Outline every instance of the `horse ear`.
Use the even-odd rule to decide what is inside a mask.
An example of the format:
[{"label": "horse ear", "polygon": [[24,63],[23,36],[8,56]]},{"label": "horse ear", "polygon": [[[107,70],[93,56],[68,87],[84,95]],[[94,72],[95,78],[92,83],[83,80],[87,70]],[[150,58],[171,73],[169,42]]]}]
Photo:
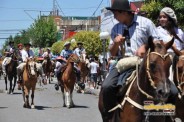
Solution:
[{"label": "horse ear", "polygon": [[174,51],[177,56],[181,56],[183,54],[175,47],[173,46],[171,47],[173,51]]},{"label": "horse ear", "polygon": [[153,51],[155,47],[155,46],[153,42],[153,37],[151,36],[149,36],[148,41],[148,50],[150,47],[150,51]]},{"label": "horse ear", "polygon": [[172,46],[174,42],[174,37],[172,36],[171,40],[165,44],[165,46],[167,50],[172,47]]}]

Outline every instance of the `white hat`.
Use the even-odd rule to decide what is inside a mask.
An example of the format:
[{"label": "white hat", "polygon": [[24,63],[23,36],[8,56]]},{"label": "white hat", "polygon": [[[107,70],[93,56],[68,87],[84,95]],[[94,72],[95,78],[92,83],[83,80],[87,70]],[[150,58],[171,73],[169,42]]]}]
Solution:
[{"label": "white hat", "polygon": [[175,23],[176,25],[177,21],[177,18],[175,14],[174,10],[168,7],[164,7],[160,12],[161,13],[162,12],[169,16],[172,20],[173,18],[173,20]]},{"label": "white hat", "polygon": [[66,42],[65,41],[64,46],[69,45],[70,45],[70,42]]}]

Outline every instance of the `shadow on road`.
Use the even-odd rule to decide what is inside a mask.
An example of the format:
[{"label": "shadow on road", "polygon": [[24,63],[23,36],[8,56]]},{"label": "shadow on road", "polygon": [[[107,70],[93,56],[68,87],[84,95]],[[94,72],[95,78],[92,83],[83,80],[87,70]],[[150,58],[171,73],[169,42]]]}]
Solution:
[{"label": "shadow on road", "polygon": [[41,106],[35,106],[35,109],[40,110],[45,110],[45,108],[51,108],[53,107]]},{"label": "shadow on road", "polygon": [[90,107],[86,106],[75,105],[74,109],[75,108],[88,108]]},{"label": "shadow on road", "polygon": [[0,109],[4,109],[9,107],[0,107]]}]

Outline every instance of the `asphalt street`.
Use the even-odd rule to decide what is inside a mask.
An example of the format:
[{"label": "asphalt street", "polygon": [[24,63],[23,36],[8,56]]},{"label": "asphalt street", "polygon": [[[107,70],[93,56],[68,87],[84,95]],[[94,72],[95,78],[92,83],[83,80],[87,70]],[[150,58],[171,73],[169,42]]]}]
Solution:
[{"label": "asphalt street", "polygon": [[92,94],[81,94],[75,92],[74,90],[73,99],[76,106],[75,108],[71,108],[69,109],[62,106],[63,104],[62,96],[61,91],[56,91],[54,88],[54,84],[56,83],[56,79],[53,80],[51,84],[41,86],[40,87],[38,83],[37,86],[35,93],[35,109],[33,109],[23,108],[23,102],[22,91],[17,89],[17,85],[14,94],[7,94],[5,91],[5,84],[3,79],[1,79],[0,82],[0,122],[100,122],[102,121],[100,113],[98,109],[98,95]]}]

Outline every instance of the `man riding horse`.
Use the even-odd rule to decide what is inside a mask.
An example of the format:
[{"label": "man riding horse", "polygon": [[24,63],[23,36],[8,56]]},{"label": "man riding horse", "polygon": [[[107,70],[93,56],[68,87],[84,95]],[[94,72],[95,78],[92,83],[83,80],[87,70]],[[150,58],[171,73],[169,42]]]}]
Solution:
[{"label": "man riding horse", "polygon": [[14,49],[15,51],[14,42],[12,41],[10,41],[8,46],[6,48],[4,54],[5,52],[5,57],[2,63],[2,67],[3,75],[6,76],[6,65],[8,65],[10,63],[11,59],[11,54],[13,54]]},{"label": "man riding horse", "polygon": [[[104,117],[109,121],[112,117],[112,113],[108,111],[110,110],[117,105],[117,99],[118,101],[117,93],[118,93],[120,89],[124,88],[125,83],[125,79],[121,85],[118,85],[118,80],[119,82],[120,75],[127,75],[130,71],[131,73],[131,68],[129,67],[135,67],[137,62],[136,58],[138,57],[142,58],[144,55],[147,49],[147,41],[150,36],[152,36],[155,40],[159,40],[159,36],[155,27],[152,21],[144,17],[138,16],[134,14],[130,7],[128,0],[114,0],[114,1],[111,7],[107,7],[106,9],[111,11],[114,15],[115,19],[116,19],[120,22],[112,28],[111,34],[110,47],[109,45],[111,55],[114,56],[121,57],[125,57],[119,61],[126,65],[128,64],[133,66],[127,66],[127,69],[125,73],[125,71],[121,71],[122,65],[116,65],[111,71],[107,77],[104,81],[101,89],[104,106],[104,110],[102,110],[102,113]],[[131,57],[135,57],[135,59],[133,58]],[[120,62],[117,63],[120,64]],[[172,93],[172,88],[171,91]]]},{"label": "man riding horse", "polygon": [[[67,60],[72,53],[73,55],[73,52],[70,48],[71,43],[69,42],[65,42],[64,47],[65,48],[61,51],[60,55],[62,58],[62,62],[63,60],[62,66],[61,64],[59,69],[58,67],[56,73],[57,71],[56,75],[58,76],[62,74],[60,73],[62,68],[64,67],[67,61]],[[77,77],[77,82],[80,83],[80,70],[78,69],[76,65],[74,67]],[[55,85],[56,91],[58,87],[58,85],[60,85],[59,81],[58,80],[58,84]]]},{"label": "man riding horse", "polygon": [[[19,64],[19,66],[17,68],[18,81],[21,85],[22,81],[23,83],[22,78],[23,68],[25,67],[26,63],[26,61],[30,59],[30,58],[34,58],[34,54],[32,50],[30,49],[31,45],[30,43],[25,43],[24,45],[25,47],[25,51],[24,48],[21,52],[22,60],[23,62]],[[42,78],[43,80],[44,73],[43,72],[42,65],[41,65],[37,63],[36,64],[37,71],[38,71]]]}]

